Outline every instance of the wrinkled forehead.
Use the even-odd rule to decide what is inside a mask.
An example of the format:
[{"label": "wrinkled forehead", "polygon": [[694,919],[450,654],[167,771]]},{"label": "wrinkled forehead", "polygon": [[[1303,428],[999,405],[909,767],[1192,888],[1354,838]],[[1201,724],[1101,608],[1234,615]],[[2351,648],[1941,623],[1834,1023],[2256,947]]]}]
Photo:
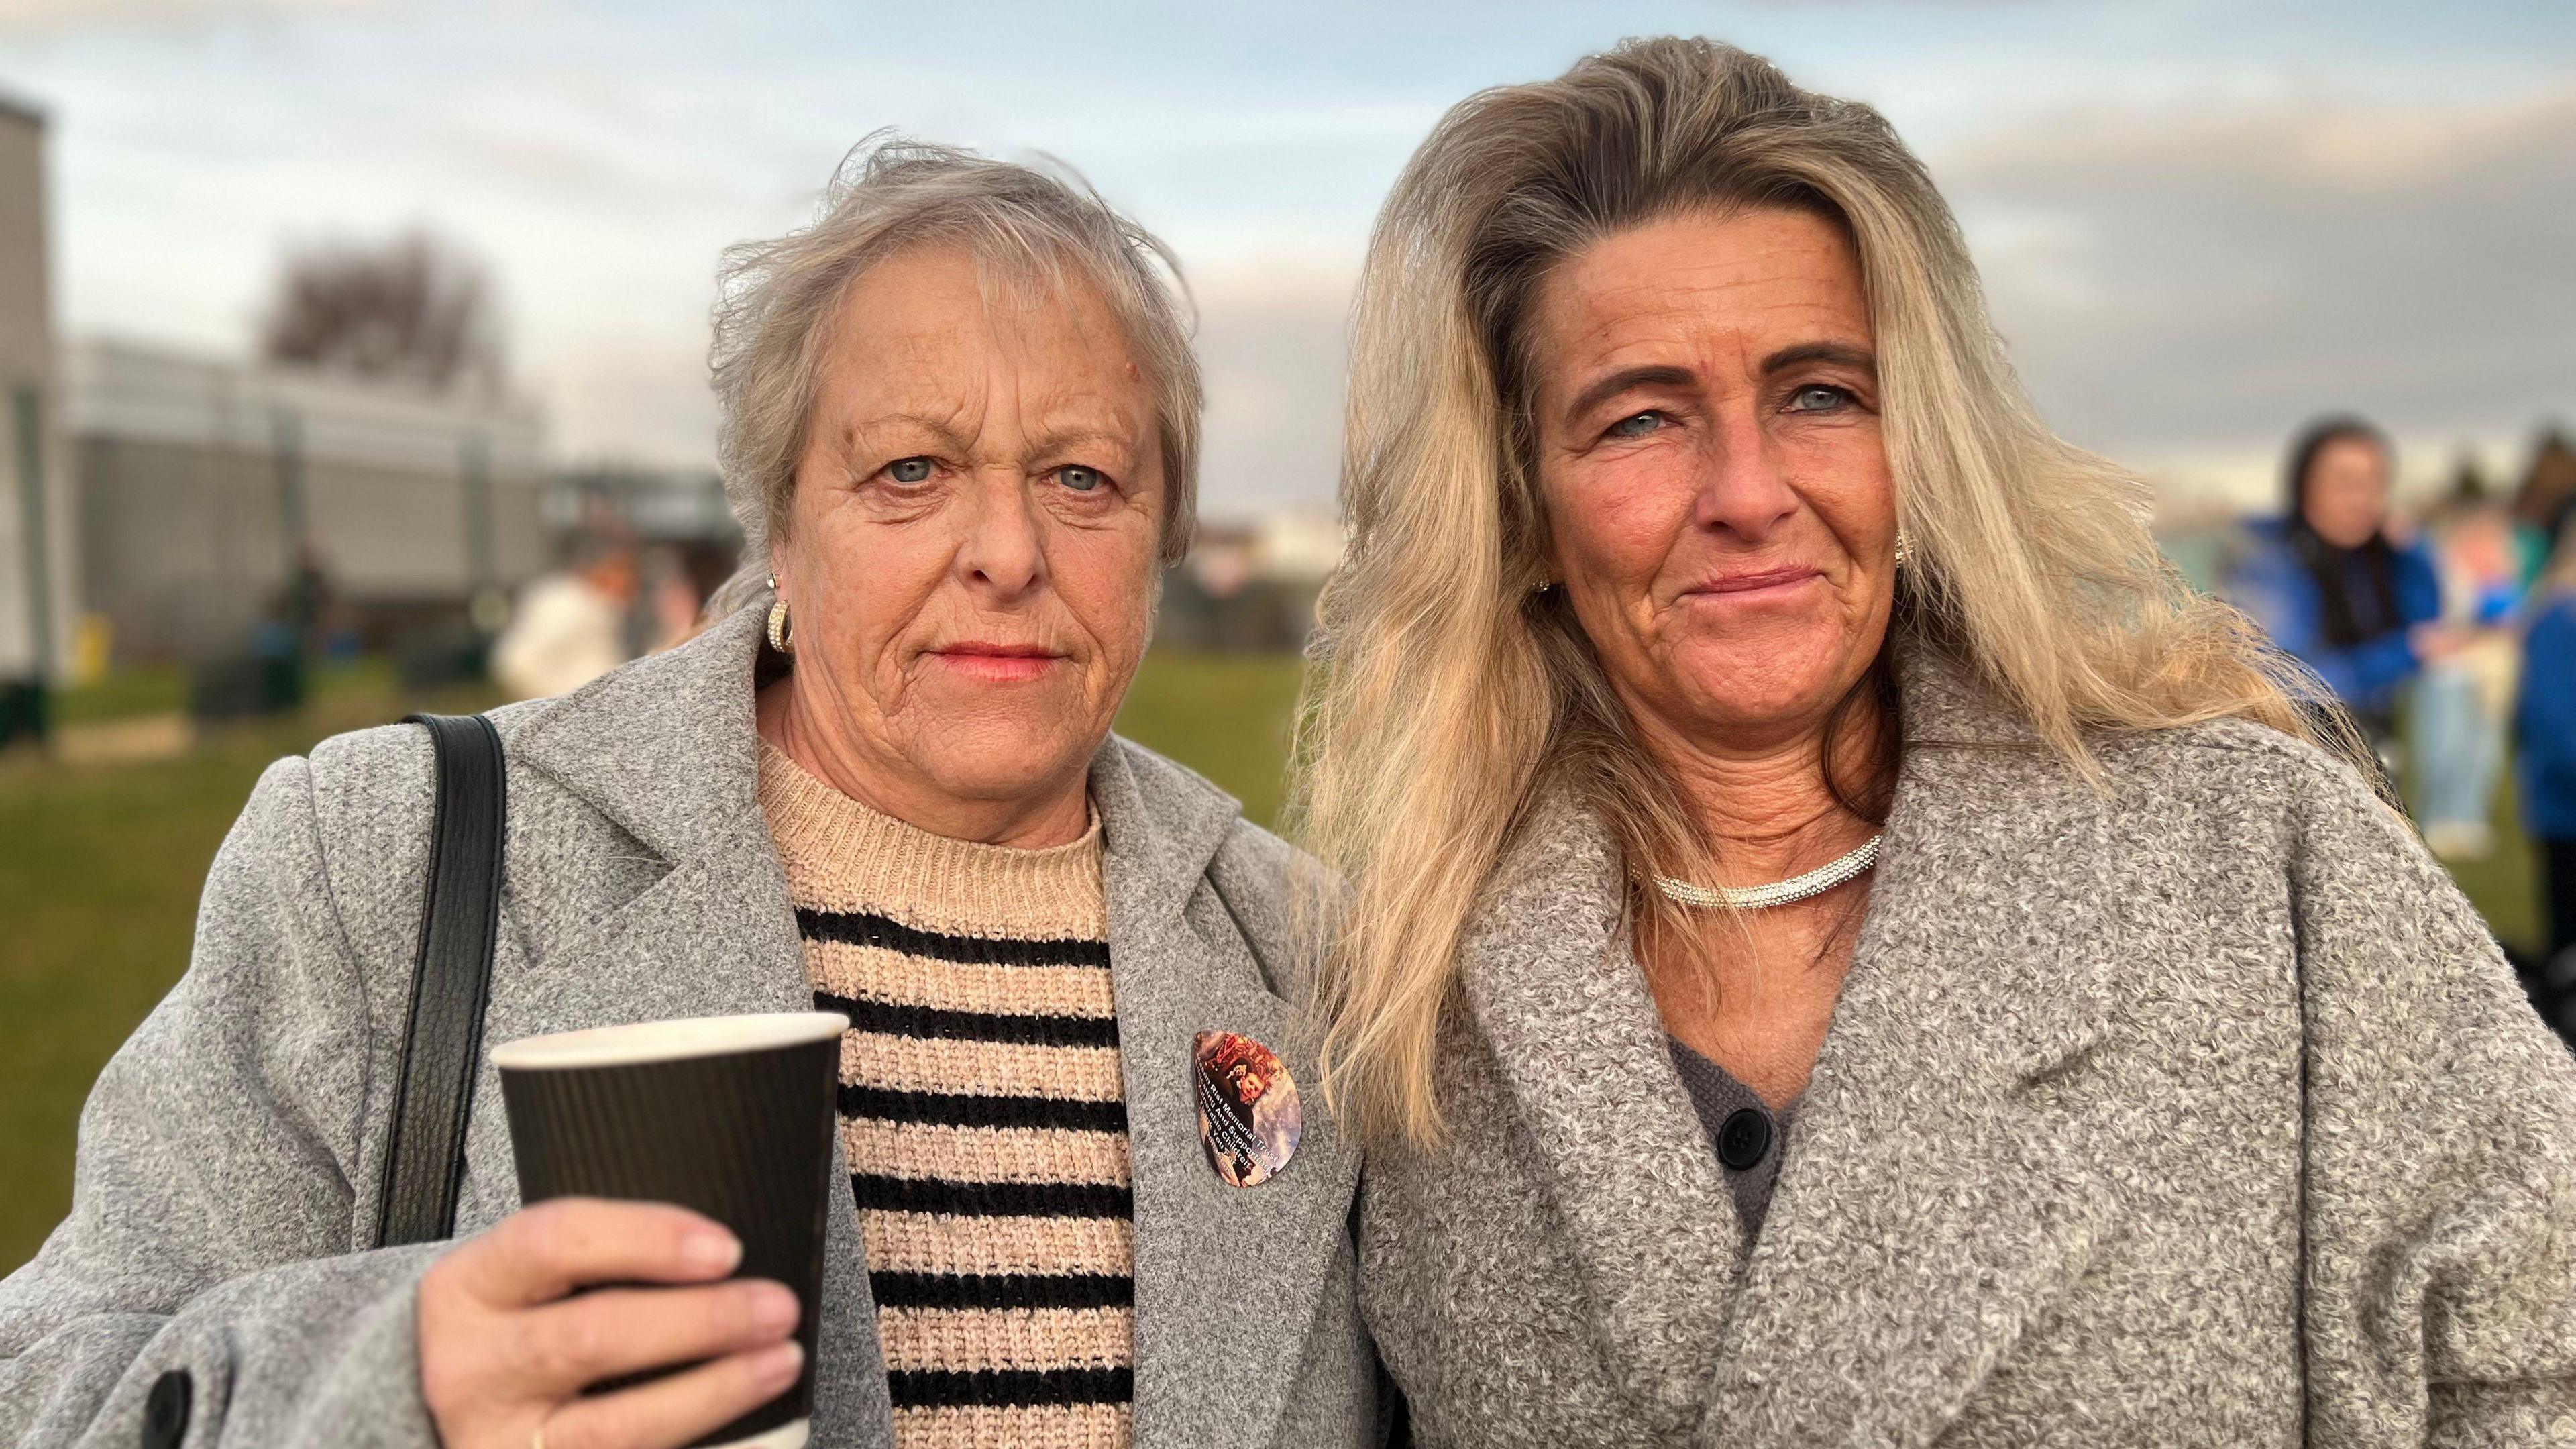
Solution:
[{"label": "wrinkled forehead", "polygon": [[1858,257],[1846,228],[1804,209],[1764,207],[1684,211],[1608,233],[1556,261],[1529,289],[1518,334],[1525,383],[1533,397],[1560,390],[1583,371],[1651,361],[1696,366],[1758,358],[1792,345],[1828,343],[1867,350],[1874,332]]},{"label": "wrinkled forehead", "polygon": [[822,415],[885,410],[920,412],[984,407],[1006,393],[1015,405],[1037,414],[1084,414],[1095,427],[1134,431],[1150,426],[1154,415],[1144,360],[1099,287],[1071,265],[1044,268],[1026,257],[992,256],[963,246],[926,244],[887,257],[851,279],[819,342],[817,412]]},{"label": "wrinkled forehead", "polygon": [[1085,350],[1114,358],[1119,364],[1142,363],[1141,348],[1117,312],[1103,279],[1078,259],[1025,245],[965,238],[934,238],[899,248],[859,269],[844,283],[836,305],[828,312],[818,341],[825,350],[890,345],[929,331],[954,332],[969,326],[1001,341],[1078,340]]}]

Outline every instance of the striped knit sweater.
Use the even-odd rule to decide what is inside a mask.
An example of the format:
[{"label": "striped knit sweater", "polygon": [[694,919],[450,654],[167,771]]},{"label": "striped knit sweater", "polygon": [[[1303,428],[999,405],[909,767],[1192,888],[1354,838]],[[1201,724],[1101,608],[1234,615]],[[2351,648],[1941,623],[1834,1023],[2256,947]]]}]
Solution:
[{"label": "striped knit sweater", "polygon": [[1131,1179],[1096,827],[1070,845],[1031,852],[929,834],[846,798],[764,744],[759,796],[785,870],[817,1005],[851,1017],[841,1056],[840,1125],[858,1207],[900,1446],[1125,1446],[1130,1442],[1133,1323]]}]

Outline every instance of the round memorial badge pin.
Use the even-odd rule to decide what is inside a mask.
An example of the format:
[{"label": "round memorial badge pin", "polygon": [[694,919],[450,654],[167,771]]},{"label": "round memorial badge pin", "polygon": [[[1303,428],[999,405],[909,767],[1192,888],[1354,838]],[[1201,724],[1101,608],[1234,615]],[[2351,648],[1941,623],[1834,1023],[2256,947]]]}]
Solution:
[{"label": "round memorial badge pin", "polygon": [[1225,1183],[1239,1188],[1259,1185],[1283,1169],[1298,1148],[1302,1132],[1302,1111],[1297,1084],[1281,1059],[1260,1041],[1236,1033],[1211,1031],[1196,1036],[1194,1050],[1199,1129],[1217,1174]]}]

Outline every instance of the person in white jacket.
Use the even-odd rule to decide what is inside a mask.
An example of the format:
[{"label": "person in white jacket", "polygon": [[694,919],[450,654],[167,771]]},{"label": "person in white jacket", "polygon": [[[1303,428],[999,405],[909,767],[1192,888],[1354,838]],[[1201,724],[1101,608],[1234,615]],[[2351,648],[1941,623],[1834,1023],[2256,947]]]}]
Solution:
[{"label": "person in white jacket", "polygon": [[619,544],[595,543],[568,568],[535,579],[524,589],[507,627],[495,643],[490,672],[515,701],[566,694],[635,657],[628,639],[627,619],[636,591],[636,566],[630,550]]}]

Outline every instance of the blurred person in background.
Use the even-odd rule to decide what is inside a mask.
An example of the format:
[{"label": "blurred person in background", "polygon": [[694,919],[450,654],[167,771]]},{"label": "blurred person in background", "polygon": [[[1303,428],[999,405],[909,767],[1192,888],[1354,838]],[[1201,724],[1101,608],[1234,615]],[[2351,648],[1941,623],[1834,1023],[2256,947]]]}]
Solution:
[{"label": "blurred person in background", "polygon": [[[1359,1155],[1318,1108],[1276,1178],[1229,1186],[1198,1129],[1198,1038],[1225,1031],[1269,1047],[1312,1083],[1287,891],[1296,856],[1202,778],[1110,732],[1150,637],[1159,581],[1193,536],[1203,389],[1170,252],[1073,178],[899,140],[853,152],[812,227],[729,251],[713,352],[724,481],[747,551],[706,632],[569,693],[493,713],[508,769],[507,836],[485,1040],[641,1020],[821,1007],[846,1014],[831,1204],[813,1375],[816,1448],[1364,1449],[1381,1439],[1376,1358],[1357,1314],[1350,1220]],[[83,1112],[72,1214],[0,1289],[0,1445],[316,1449],[675,1449],[780,1393],[799,1373],[798,1301],[779,1284],[727,1279],[740,1247],[718,1225],[670,1206],[572,1199],[521,1208],[502,1094],[488,1064],[470,1103],[455,1241],[373,1249],[429,850],[433,760],[417,727],[340,735],[267,771],[211,870],[189,972],[105,1069]]]},{"label": "blurred person in background", "polygon": [[[1761,58],[1703,40],[1633,40],[1548,82],[1494,88],[1454,106],[1410,161],[1380,215],[1355,306],[1344,492],[1351,547],[1327,593],[1301,738],[1306,839],[1351,885],[1323,982],[1332,1097],[1369,1146],[1361,1213],[1362,1308],[1426,1445],[2092,1446],[2532,1444],[2576,1421],[2576,1064],[2536,1018],[2477,912],[2368,781],[2359,743],[2286,696],[2282,661],[2232,609],[2189,588],[2155,547],[2137,479],[2055,437],[2016,386],[1948,203],[1876,111],[1799,88]],[[2321,489],[2319,507],[2348,552],[2376,535]],[[2376,443],[2348,461],[2380,488]]]},{"label": "blurred person in background", "polygon": [[338,589],[318,544],[307,537],[296,544],[294,565],[287,585],[285,611],[307,656],[338,659],[350,652],[354,641],[343,638],[346,632]]},{"label": "blurred person in background", "polygon": [[2376,427],[2356,417],[2335,417],[2314,423],[2293,443],[2285,475],[2285,513],[2248,525],[2250,548],[2238,559],[2226,586],[2229,599],[2264,628],[2276,645],[2314,670],[2385,761],[2393,761],[2399,690],[2431,658],[2449,652],[2453,636],[2439,622],[2441,591],[2432,561],[2425,549],[2390,537],[2393,446]]},{"label": "blurred person in background", "polygon": [[514,701],[568,694],[636,656],[629,637],[639,582],[635,549],[623,539],[586,532],[576,536],[566,567],[526,584],[490,655],[491,674]]},{"label": "blurred person in background", "polygon": [[2445,859],[2479,860],[2494,853],[2493,811],[2506,755],[2506,734],[2521,657],[2512,624],[2524,588],[2513,520],[2502,504],[2471,500],[2445,508],[2432,519],[2428,531],[2440,585],[2441,619],[2455,647],[2426,661],[2406,713],[2415,814],[2428,846]]},{"label": "blurred person in background", "polygon": [[2548,918],[2543,976],[2553,994],[2562,994],[2576,979],[2576,869],[2576,526],[2562,526],[2555,554],[2532,602],[2533,619],[2525,636],[2521,691],[2514,721],[2523,820],[2539,857],[2542,899]]}]

